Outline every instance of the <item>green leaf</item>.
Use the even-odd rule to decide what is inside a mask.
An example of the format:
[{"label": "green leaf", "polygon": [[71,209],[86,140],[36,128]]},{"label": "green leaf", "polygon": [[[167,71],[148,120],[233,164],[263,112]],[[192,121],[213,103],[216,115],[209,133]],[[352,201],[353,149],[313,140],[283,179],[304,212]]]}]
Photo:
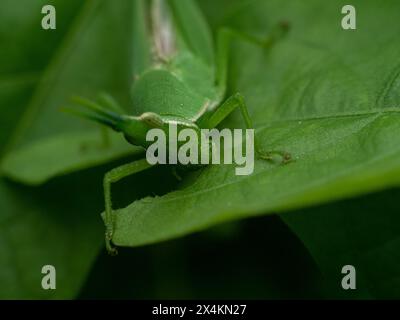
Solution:
[{"label": "green leaf", "polygon": [[[400,194],[399,189],[395,189],[351,200],[343,201],[337,203],[291,213],[283,214],[282,218],[301,239],[321,269],[325,277],[328,297],[337,298],[366,298],[397,299],[400,294],[400,271],[398,267],[400,263],[400,222],[398,198]],[[341,272],[343,265],[353,265],[356,270],[356,284],[357,290],[342,290],[341,281],[344,276]]]},{"label": "green leaf", "polygon": [[[73,298],[79,290],[93,261],[102,245],[102,226],[99,217],[93,213],[93,209],[101,210],[102,204],[102,198],[101,189],[96,188],[101,182],[101,172],[98,172],[77,176],[51,183],[40,189],[23,188],[0,179],[0,281],[2,285],[0,289],[0,299],[50,299]],[[44,276],[41,272],[44,265],[53,265],[56,269],[57,290],[43,290],[41,283]],[[87,190],[95,190],[88,194]]]},{"label": "green leaf", "polygon": [[[258,137],[266,150],[285,150],[291,153],[295,161],[284,167],[256,160],[254,174],[244,177],[235,176],[233,166],[209,166],[179,190],[162,197],[147,197],[115,212],[116,229],[113,240],[115,244],[123,246],[136,246],[164,240],[194,232],[224,221],[288,210],[345,198],[398,185],[400,181],[400,146],[399,49],[398,34],[400,30],[397,13],[400,8],[398,1],[388,1],[379,5],[376,1],[354,1],[359,6],[357,31],[344,31],[340,26],[342,1],[310,1],[306,3],[272,1],[252,1],[249,5],[242,7],[237,16],[251,16],[256,26],[248,25],[247,29],[263,26],[266,31],[281,20],[288,20],[292,29],[290,35],[267,52],[248,44],[237,43],[235,50],[233,88],[245,94],[252,118],[257,119]],[[224,124],[233,128],[243,127],[241,116],[237,114]],[[236,21],[234,12],[229,19]]]},{"label": "green leaf", "polygon": [[[83,10],[80,1],[40,1],[22,0],[17,2],[7,0],[0,12],[1,59],[0,64],[0,158],[4,153],[15,171],[21,170],[21,180],[28,179],[32,184],[67,171],[74,166],[80,166],[78,159],[91,164],[98,161],[98,151],[103,152],[105,158],[110,159],[113,153],[104,150],[97,127],[76,131],[66,123],[77,121],[57,111],[58,104],[66,98],[62,87],[80,86],[83,91],[104,84],[104,79],[89,81],[91,68],[83,69],[84,60],[92,61],[95,55],[89,46],[99,49],[98,43],[107,43],[104,23],[114,24],[116,16],[125,11],[128,1],[121,1],[108,12],[101,1],[87,1]],[[103,230],[100,217],[94,212],[99,212],[103,206],[102,186],[103,167],[95,171],[89,171],[57,179],[39,188],[23,187],[0,177],[0,291],[0,299],[50,299],[73,298],[80,289],[89,269],[103,242]],[[41,7],[45,4],[54,4],[57,9],[57,32],[45,31],[40,27]],[[57,290],[42,290],[42,267],[49,264],[56,268]],[[110,52],[96,55],[106,65],[117,70],[122,67],[115,63],[115,55]],[[78,65],[70,65],[69,59],[73,59]],[[27,104],[36,88],[33,101]],[[14,148],[14,144],[20,142],[22,147]],[[78,144],[81,152],[74,153]],[[3,42],[9,36],[13,41]],[[89,42],[88,47],[84,46],[84,41]],[[16,126],[19,119],[23,124]],[[9,32],[11,24],[14,32]],[[116,76],[116,86],[120,84]],[[61,132],[56,134],[58,126]],[[121,152],[116,143],[117,152]],[[109,32],[114,32],[111,26]],[[81,54],[83,59],[79,64]]]},{"label": "green leaf", "polygon": [[[132,1],[124,0],[116,4],[104,0],[98,1],[91,0],[86,2],[58,51],[53,58],[43,77],[11,141],[12,149],[6,156],[2,164],[2,170],[5,175],[21,182],[37,185],[47,181],[53,177],[107,162],[125,155],[138,153],[142,150],[131,146],[118,135],[113,132],[110,145],[106,153],[100,131],[97,126],[77,119],[60,111],[60,107],[70,104],[69,100],[73,95],[92,96],[101,91],[111,92],[125,107],[129,107],[129,91],[133,69],[131,65],[131,28],[126,26],[126,21],[130,21],[132,12]],[[49,167],[49,159],[53,160]],[[27,162],[26,159],[35,159]],[[94,138],[97,132],[98,138]]]},{"label": "green leaf", "polygon": [[[13,0],[3,0],[0,15],[0,110],[1,115],[0,122],[1,133],[0,138],[0,156],[5,146],[6,142],[30,99],[43,71],[63,38],[68,29],[68,25],[81,6],[81,2],[76,0],[70,1],[67,6],[62,0],[47,1],[43,0],[32,1],[22,0],[17,6]],[[55,5],[59,10],[58,16],[59,18],[57,32],[44,32],[40,26],[41,16],[41,7],[47,4]],[[12,32],[9,30],[12,25]]]},{"label": "green leaf", "polygon": [[[42,139],[38,142],[35,142],[28,146],[15,151],[6,156],[2,165],[3,169],[13,180],[32,185],[40,184],[58,175],[71,173],[82,169],[82,168],[95,166],[104,162],[114,160],[124,155],[130,155],[132,150],[127,149],[127,142],[118,135],[110,135],[110,140],[107,144],[99,142],[99,132],[92,132],[86,134],[78,133],[74,134],[70,133]],[[60,152],[60,145],[62,145],[62,152]],[[78,144],[81,148],[76,148]]]},{"label": "green leaf", "polygon": [[0,158],[5,148],[6,143],[14,128],[15,124],[18,120],[23,112],[33,92],[39,76],[35,74],[25,75],[20,77],[18,76],[14,78],[7,77],[6,79],[0,81],[0,114],[2,115],[0,119]]}]

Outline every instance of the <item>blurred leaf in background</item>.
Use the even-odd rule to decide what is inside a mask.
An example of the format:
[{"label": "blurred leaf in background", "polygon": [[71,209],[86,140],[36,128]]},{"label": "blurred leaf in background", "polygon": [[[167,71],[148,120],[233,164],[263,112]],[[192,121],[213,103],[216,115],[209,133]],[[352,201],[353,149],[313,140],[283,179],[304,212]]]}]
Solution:
[{"label": "blurred leaf in background", "polygon": [[[6,299],[27,298],[43,298],[47,297],[70,298],[74,296],[86,274],[91,261],[99,248],[101,241],[99,223],[90,214],[89,208],[93,207],[90,201],[100,201],[99,193],[86,197],[79,196],[92,183],[84,181],[79,189],[74,182],[76,176],[72,181],[52,184],[40,190],[35,190],[10,183],[4,179],[0,180],[0,290],[0,298]],[[8,139],[15,134],[18,122],[28,110],[29,101],[37,88],[49,63],[62,43],[69,27],[81,7],[81,1],[52,1],[59,9],[60,22],[56,33],[45,33],[40,29],[41,11],[44,1],[4,1],[0,14],[0,40],[1,48],[0,71],[0,116],[1,120],[0,133],[0,150],[4,150]],[[58,279],[62,285],[56,293],[45,291],[41,288],[42,267],[47,264],[52,264],[56,267]]]},{"label": "blurred leaf in background", "polygon": [[[400,295],[400,231],[400,207],[397,200],[400,193],[400,189],[396,189],[378,193],[319,207],[283,214],[282,218],[295,233],[300,237],[315,260],[324,276],[326,286],[325,295],[332,298],[399,299]],[[341,272],[343,265],[353,265],[357,273],[357,290],[342,290],[341,281],[343,276]]]},{"label": "blurred leaf in background", "polygon": [[[100,128],[60,112],[60,108],[69,104],[72,96],[93,96],[101,92],[108,92],[116,97],[122,105],[129,107],[129,93],[132,80],[131,42],[132,31],[130,27],[133,11],[132,1],[123,0],[116,3],[100,0],[88,0],[76,12],[76,19],[70,23],[68,33],[62,38],[59,48],[54,52],[29,104],[29,108],[20,121],[16,132],[13,136],[11,150],[2,162],[2,171],[15,180],[32,185],[43,183],[55,176],[100,164],[141,150],[128,145],[119,135],[110,132],[111,143],[106,148],[102,141]],[[38,21],[42,17],[40,9],[32,11]],[[58,29],[54,31],[40,31],[44,33],[58,33]],[[63,13],[63,7],[57,6],[59,12]],[[30,164],[26,163],[26,158],[30,159]],[[57,20],[64,19],[61,14]]]},{"label": "blurred leaf in background", "polygon": [[183,239],[176,239],[149,246],[134,248],[120,248],[118,256],[113,259],[108,259],[105,252],[98,258],[79,298],[140,299],[290,299],[295,298],[302,299],[322,297],[320,285],[321,275],[313,260],[301,242],[277,216],[267,216],[239,222],[228,223],[211,228],[204,232],[188,236]]},{"label": "blurred leaf in background", "polygon": [[[99,129],[84,125],[59,112],[59,107],[68,102],[70,95],[108,89],[120,93],[119,98],[127,92],[130,84],[129,67],[130,39],[126,21],[130,22],[130,1],[120,1],[116,5],[106,1],[34,1],[23,0],[3,2],[0,16],[1,55],[0,64],[1,147],[7,147],[5,167],[10,166],[17,174],[28,175],[29,182],[37,183],[37,175],[42,179],[41,170],[51,175],[53,169],[58,173],[86,162],[90,165],[98,162],[98,154],[106,155],[106,159],[112,159],[116,155],[102,148]],[[23,187],[2,179],[0,183],[0,284],[0,298],[72,298],[80,288],[92,261],[101,247],[103,230],[99,214],[103,202],[101,188],[103,170],[77,174],[53,182],[41,188]],[[44,264],[53,264],[57,271],[58,288],[54,293],[41,289],[41,269]],[[46,4],[52,4],[57,8],[58,20],[56,32],[41,29],[41,7]],[[117,138],[118,143],[112,145],[119,155],[131,152]],[[38,150],[45,150],[47,154],[37,156],[32,150],[32,144]],[[14,151],[24,148],[29,151],[18,151],[16,157]]]}]

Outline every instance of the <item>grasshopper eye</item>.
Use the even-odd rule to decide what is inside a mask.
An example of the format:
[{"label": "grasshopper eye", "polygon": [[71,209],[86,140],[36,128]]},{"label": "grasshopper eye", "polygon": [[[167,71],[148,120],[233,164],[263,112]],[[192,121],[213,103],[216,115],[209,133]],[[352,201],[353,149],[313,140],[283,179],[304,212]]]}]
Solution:
[{"label": "grasshopper eye", "polygon": [[156,114],[151,112],[145,112],[147,113],[143,113],[140,117],[140,120],[144,122],[150,126],[159,128],[163,126],[164,125],[164,121]]}]

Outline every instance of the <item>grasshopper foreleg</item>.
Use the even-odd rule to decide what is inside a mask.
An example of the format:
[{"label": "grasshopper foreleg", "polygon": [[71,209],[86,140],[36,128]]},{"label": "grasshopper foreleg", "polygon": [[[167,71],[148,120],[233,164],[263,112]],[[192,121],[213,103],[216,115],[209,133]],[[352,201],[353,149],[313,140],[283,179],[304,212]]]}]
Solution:
[{"label": "grasshopper foreleg", "polygon": [[146,159],[142,159],[113,169],[105,174],[103,182],[104,189],[105,209],[105,215],[104,220],[106,229],[105,236],[105,242],[107,250],[111,255],[115,255],[117,251],[112,245],[111,243],[114,231],[114,223],[112,207],[111,184],[119,181],[126,177],[145,170],[153,166],[149,164]]}]

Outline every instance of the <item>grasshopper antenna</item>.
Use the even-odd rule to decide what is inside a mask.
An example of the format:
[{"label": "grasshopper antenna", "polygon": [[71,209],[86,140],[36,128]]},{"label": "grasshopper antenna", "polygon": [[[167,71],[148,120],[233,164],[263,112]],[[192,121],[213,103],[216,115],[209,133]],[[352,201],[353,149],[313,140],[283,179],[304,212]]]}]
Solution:
[{"label": "grasshopper antenna", "polygon": [[[123,110],[115,105],[111,108],[112,104],[108,109],[101,104],[81,97],[76,96],[70,99],[77,106],[73,107],[65,107],[60,110],[62,111],[86,119],[97,122],[112,128],[116,131],[121,131],[121,125],[125,120],[125,116],[120,114]],[[104,102],[106,98],[111,103],[109,96],[103,95],[100,97]],[[107,102],[107,107],[109,104]]]}]

